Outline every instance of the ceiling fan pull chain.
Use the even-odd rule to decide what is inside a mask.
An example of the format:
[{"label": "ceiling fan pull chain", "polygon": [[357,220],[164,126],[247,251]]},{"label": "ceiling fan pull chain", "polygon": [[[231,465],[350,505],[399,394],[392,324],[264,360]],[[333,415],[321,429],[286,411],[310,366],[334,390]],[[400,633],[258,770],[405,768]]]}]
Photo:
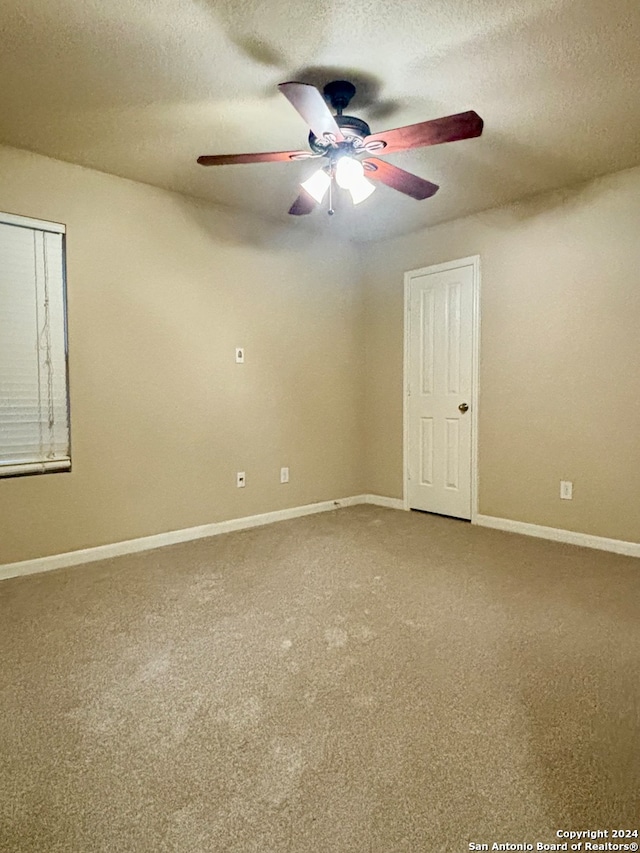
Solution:
[{"label": "ceiling fan pull chain", "polygon": [[333,216],[335,212],[333,208],[333,182],[334,184],[333,175],[333,167],[331,167],[330,174],[331,181],[329,187],[329,204],[328,215]]}]

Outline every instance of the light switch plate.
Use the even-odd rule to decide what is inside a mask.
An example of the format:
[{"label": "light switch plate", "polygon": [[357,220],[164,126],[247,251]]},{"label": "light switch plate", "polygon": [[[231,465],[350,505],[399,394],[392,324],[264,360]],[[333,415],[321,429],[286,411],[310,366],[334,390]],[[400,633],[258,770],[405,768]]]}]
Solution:
[{"label": "light switch plate", "polygon": [[244,363],[245,359],[245,351],[243,347],[237,347],[235,350],[235,359],[236,363]]},{"label": "light switch plate", "polygon": [[572,500],[572,493],[573,485],[571,481],[560,481],[560,498],[564,500]]}]

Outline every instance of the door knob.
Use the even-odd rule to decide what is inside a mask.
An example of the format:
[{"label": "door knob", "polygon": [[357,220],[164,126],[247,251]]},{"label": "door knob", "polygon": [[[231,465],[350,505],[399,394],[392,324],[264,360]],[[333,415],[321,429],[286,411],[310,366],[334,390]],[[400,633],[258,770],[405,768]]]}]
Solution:
[{"label": "door knob", "polygon": [[466,413],[469,408],[469,406],[465,401],[458,406],[459,411],[462,413]]}]

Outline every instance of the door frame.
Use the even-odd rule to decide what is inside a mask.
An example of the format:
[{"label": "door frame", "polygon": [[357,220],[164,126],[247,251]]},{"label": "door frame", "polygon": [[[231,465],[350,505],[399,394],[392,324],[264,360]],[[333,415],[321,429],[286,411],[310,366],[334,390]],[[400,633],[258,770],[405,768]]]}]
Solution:
[{"label": "door frame", "polygon": [[479,389],[480,339],[480,255],[471,256],[421,268],[410,270],[404,273],[404,324],[403,369],[403,509],[409,510],[408,486],[409,472],[408,449],[409,445],[408,402],[409,380],[409,332],[410,310],[410,285],[411,279],[420,275],[449,271],[465,266],[471,266],[473,270],[472,283],[473,290],[472,301],[472,378],[471,401],[471,524],[477,523],[479,478],[478,477],[478,411]]}]

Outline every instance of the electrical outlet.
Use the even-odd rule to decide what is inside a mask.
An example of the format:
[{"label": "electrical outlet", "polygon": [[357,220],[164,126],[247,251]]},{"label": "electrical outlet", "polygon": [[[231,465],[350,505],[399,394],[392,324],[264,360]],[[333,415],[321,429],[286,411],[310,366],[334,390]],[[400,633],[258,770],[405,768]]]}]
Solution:
[{"label": "electrical outlet", "polygon": [[289,482],[289,468],[287,467],[282,467],[280,473],[280,482],[281,484],[285,484]]},{"label": "electrical outlet", "polygon": [[572,500],[572,495],[573,485],[571,481],[560,481],[560,498],[566,500]]},{"label": "electrical outlet", "polygon": [[245,351],[243,347],[237,347],[235,350],[235,359],[236,363],[244,363],[245,359]]},{"label": "electrical outlet", "polygon": [[236,483],[238,488],[244,488],[246,483],[245,476],[245,472],[237,472],[236,479]]}]

